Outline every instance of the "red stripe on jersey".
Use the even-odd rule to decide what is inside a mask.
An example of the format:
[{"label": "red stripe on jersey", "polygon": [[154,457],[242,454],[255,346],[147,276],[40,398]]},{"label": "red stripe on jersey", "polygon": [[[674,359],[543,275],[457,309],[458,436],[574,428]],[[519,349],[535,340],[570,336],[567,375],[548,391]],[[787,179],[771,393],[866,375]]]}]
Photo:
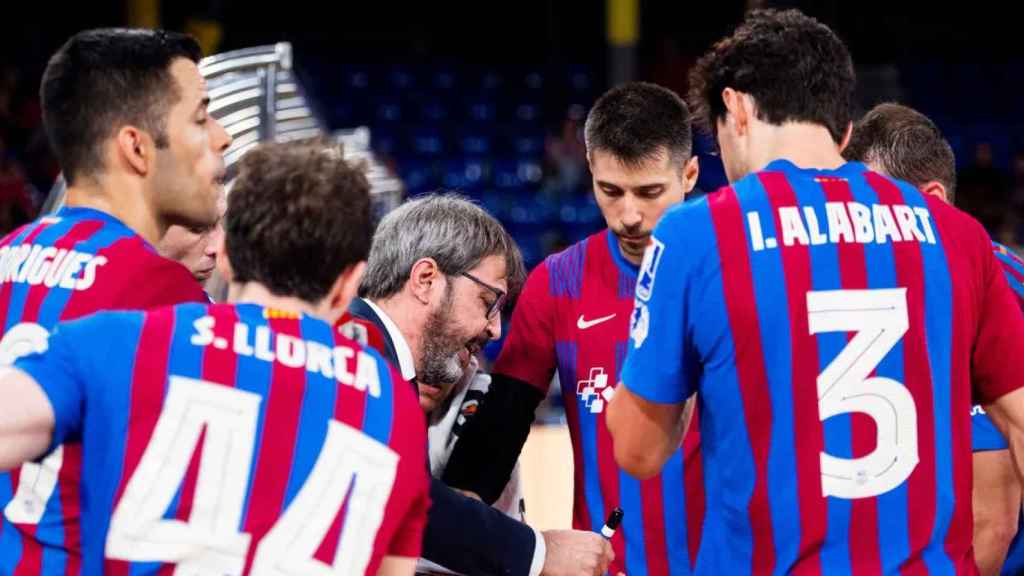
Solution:
[{"label": "red stripe on jersey", "polygon": [[[665,527],[663,478],[660,474],[652,478],[640,482],[641,499],[643,514],[643,533],[647,564],[647,573],[651,575],[668,575],[669,571]],[[669,521],[680,522],[679,518],[674,518]],[[680,489],[676,486],[668,489]]]},{"label": "red stripe on jersey", "polygon": [[[181,485],[181,490],[175,518],[187,524],[191,515],[200,464],[207,430],[207,426],[203,424]],[[164,564],[158,572],[158,576],[173,576],[177,564]]]},{"label": "red stripe on jersey", "polygon": [[[173,335],[175,315],[172,309],[145,314],[136,352],[132,383],[127,434],[125,442],[124,464],[113,503],[113,510],[117,508],[129,480],[135,472],[161,413],[166,391],[168,361]],[[105,573],[109,575],[128,574],[130,570],[130,562],[107,559],[105,563]]]},{"label": "red stripe on jersey", "polygon": [[355,480],[350,486],[343,502],[325,536],[315,553],[314,558],[322,562],[328,566],[333,566],[339,543],[343,524],[347,514],[347,510],[354,485],[358,480]]},{"label": "red stripe on jersey", "polygon": [[[295,368],[288,367],[279,362],[273,362],[271,388],[265,402],[264,423],[256,467],[249,498],[249,508],[244,525],[244,532],[251,534],[253,542],[259,542],[274,524],[281,512],[292,466],[302,401],[305,393],[306,373],[305,365]],[[283,333],[301,339],[300,320],[292,318],[270,318],[268,323],[275,338]],[[244,573],[251,569],[257,546],[249,546]]]},{"label": "red stripe on jersey", "polygon": [[[63,236],[50,245],[59,250],[70,250],[79,242],[89,238],[103,227],[104,223],[98,220],[87,220],[76,224]],[[44,281],[29,288],[21,321],[36,321],[39,309],[45,297],[53,289],[46,286]],[[47,275],[51,274],[54,269],[63,267],[71,253],[65,252],[60,261],[51,260],[51,267]]]},{"label": "red stripe on jersey", "polygon": [[[343,385],[337,385],[334,418],[338,421],[358,430],[362,430],[364,425],[367,397],[366,393],[358,390],[353,386]],[[356,351],[351,357],[347,359],[345,368],[348,373],[355,375],[357,371],[358,352],[361,348],[352,340],[335,330],[334,335],[334,346],[352,349]],[[401,379],[401,375],[388,364],[387,368],[393,378],[397,378],[394,383],[394,387],[405,385],[412,385]],[[385,351],[381,348],[377,350],[383,355]]]},{"label": "red stripe on jersey", "polygon": [[[914,241],[892,242],[898,285],[907,289],[907,299],[909,327],[903,339],[904,384],[913,397],[917,413],[918,441],[918,464],[907,480],[909,541],[910,549],[909,556],[901,568],[902,574],[928,573],[921,553],[930,545],[935,525],[936,496],[935,415],[932,379],[926,339],[924,268],[919,242]],[[877,192],[880,203],[888,205],[905,203],[902,192],[889,180],[874,173],[865,173],[868,183]],[[970,406],[964,406],[964,415],[969,414]]]},{"label": "red stripe on jersey", "polygon": [[[604,509],[610,511],[619,505],[619,484],[618,480],[619,468],[614,458],[614,449],[611,437],[607,427],[605,416],[606,412],[598,413],[595,423],[596,443],[598,466],[600,476]],[[615,560],[609,568],[610,573],[625,572],[626,552],[623,531],[619,529],[610,541],[615,555]],[[589,368],[581,362],[578,365],[579,374],[589,374]],[[583,358],[582,354],[578,357]]]},{"label": "red stripe on jersey", "polygon": [[700,543],[706,507],[704,484],[703,463],[700,440],[700,426],[699,411],[695,405],[689,429],[684,436],[683,442],[685,499],[687,516],[687,533],[689,556],[691,568],[695,567]]},{"label": "red stripe on jersey", "polygon": [[[879,542],[877,498],[862,498],[850,500],[851,509],[848,542],[852,574],[876,574],[882,571]],[[838,256],[841,288],[848,290],[863,290],[868,288],[866,256],[863,244],[846,241],[835,244]],[[877,443],[875,426],[868,416],[857,412],[850,412],[853,457],[859,457],[870,453]],[[847,181],[835,179],[827,179],[821,183],[827,202],[843,203],[841,209],[846,213],[845,203],[855,201]],[[847,333],[847,343],[853,338],[855,333]]]},{"label": "red stripe on jersey", "polygon": [[[827,502],[822,496],[820,455],[824,449],[823,430],[819,416],[817,394],[807,389],[808,384],[816,382],[819,371],[817,339],[808,330],[807,293],[813,290],[809,248],[798,244],[788,246],[780,242],[781,256],[786,284],[790,323],[792,378],[791,384],[796,444],[797,486],[799,500],[801,535],[797,561],[789,570],[799,574],[821,574],[820,551],[825,540],[827,525]],[[781,206],[799,206],[795,194],[782,172],[768,172],[758,174],[773,209],[776,231],[783,230],[777,209]]]},{"label": "red stripe on jersey", "polygon": [[770,444],[769,434],[761,433],[772,429],[771,399],[768,393],[767,376],[753,287],[753,280],[740,206],[734,189],[730,187],[710,195],[708,201],[718,245],[726,305],[735,352],[736,370],[744,407],[747,435],[754,461],[755,474],[754,487],[748,508],[753,544],[751,572],[758,574],[772,573],[776,562],[773,531],[767,481],[767,466]]}]

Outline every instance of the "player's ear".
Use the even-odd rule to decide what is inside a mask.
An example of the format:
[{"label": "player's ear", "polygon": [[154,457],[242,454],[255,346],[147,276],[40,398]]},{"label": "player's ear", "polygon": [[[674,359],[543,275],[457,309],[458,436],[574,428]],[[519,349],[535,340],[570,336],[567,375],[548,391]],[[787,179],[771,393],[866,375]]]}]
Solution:
[{"label": "player's ear", "polygon": [[684,195],[692,190],[696,184],[699,176],[699,161],[697,156],[692,156],[684,166],[682,175],[683,181],[683,187]]},{"label": "player's ear", "polygon": [[948,194],[943,184],[937,181],[933,180],[924,183],[918,188],[923,194],[936,196],[945,202],[949,202]]},{"label": "player's ear", "polygon": [[853,128],[853,123],[849,122],[839,146],[839,152],[842,153],[846,148],[849,144],[850,140],[852,136]]},{"label": "player's ear", "polygon": [[130,125],[120,127],[114,138],[117,162],[140,176],[146,176],[149,172],[155,148],[155,144],[150,136],[144,131]]},{"label": "player's ear", "polygon": [[422,303],[428,305],[433,302],[439,290],[444,290],[444,284],[441,280],[444,275],[433,258],[428,258],[417,259],[411,270],[408,285],[414,297]]},{"label": "player's ear", "polygon": [[731,125],[737,136],[745,136],[752,113],[752,101],[749,96],[737,91],[732,88],[727,87],[723,89],[722,96],[723,103],[726,109],[725,125]]},{"label": "player's ear", "polygon": [[332,324],[347,310],[352,300],[357,296],[359,287],[366,268],[366,261],[359,261],[358,263],[348,266],[339,274],[322,303],[327,306],[320,315],[330,319]]}]

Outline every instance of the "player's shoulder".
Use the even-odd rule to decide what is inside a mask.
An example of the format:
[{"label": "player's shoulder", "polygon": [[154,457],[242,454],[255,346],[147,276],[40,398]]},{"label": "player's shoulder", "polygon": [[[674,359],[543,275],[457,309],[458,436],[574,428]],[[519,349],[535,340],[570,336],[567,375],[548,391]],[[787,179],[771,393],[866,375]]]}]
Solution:
[{"label": "player's shoulder", "polygon": [[1010,248],[993,240],[992,245],[993,252],[1003,266],[1014,270],[1019,274],[1024,275],[1024,259],[1016,252]]}]

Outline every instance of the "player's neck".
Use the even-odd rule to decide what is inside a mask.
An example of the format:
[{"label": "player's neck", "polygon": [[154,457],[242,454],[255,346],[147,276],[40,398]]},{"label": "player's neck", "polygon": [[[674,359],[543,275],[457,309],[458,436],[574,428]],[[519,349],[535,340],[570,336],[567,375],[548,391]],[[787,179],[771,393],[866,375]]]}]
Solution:
[{"label": "player's neck", "polygon": [[153,209],[146,203],[144,192],[129,184],[115,181],[111,178],[101,176],[96,178],[85,179],[67,188],[65,204],[70,207],[91,208],[114,216],[152,245],[156,245],[168,228],[155,214]]},{"label": "player's neck", "polygon": [[261,284],[256,282],[232,283],[228,288],[228,302],[233,303],[250,303],[287,312],[305,314],[322,317],[321,311],[319,307],[302,299],[295,297],[277,295]]},{"label": "player's neck", "polygon": [[763,170],[772,161],[784,159],[803,169],[831,170],[841,167],[845,162],[829,132],[825,127],[816,124],[789,122],[780,126],[762,125],[768,127],[759,134],[757,145],[751,147],[751,161],[750,166],[753,171]]}]

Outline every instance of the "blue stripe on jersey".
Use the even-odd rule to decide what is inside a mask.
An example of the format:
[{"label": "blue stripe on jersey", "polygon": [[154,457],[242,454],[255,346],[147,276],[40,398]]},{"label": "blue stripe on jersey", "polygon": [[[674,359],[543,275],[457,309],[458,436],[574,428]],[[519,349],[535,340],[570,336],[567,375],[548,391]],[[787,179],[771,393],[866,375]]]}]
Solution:
[{"label": "blue stripe on jersey", "polygon": [[[823,574],[848,574],[852,572],[850,546],[850,523],[852,511],[852,501],[840,498],[827,498],[825,542],[820,555]],[[839,253],[837,246],[832,243],[808,246],[812,290],[836,290],[842,287]],[[852,419],[848,413],[831,417],[822,422],[825,453],[844,458],[853,458]],[[805,178],[793,178],[788,180],[795,193],[798,205],[813,208],[818,222],[823,226],[828,220],[824,207],[827,199],[821,186]],[[848,334],[840,332],[825,332],[817,335],[816,340],[818,351],[818,373],[822,372],[840,353],[848,341]]]},{"label": "blue stripe on jersey", "polygon": [[1004,275],[1010,287],[1014,290],[1018,297],[1024,299],[1024,287],[1021,283],[1013,274],[1008,271],[1004,270]]},{"label": "blue stripe on jersey", "polygon": [[364,433],[384,444],[389,444],[392,432],[394,415],[393,394],[393,384],[390,376],[391,372],[388,363],[374,350],[367,348],[363,352],[373,357],[376,363],[380,385],[380,397],[375,398],[367,393],[365,397],[366,401],[363,428]]},{"label": "blue stripe on jersey", "polygon": [[[901,562],[910,556],[908,505],[908,482],[899,486],[877,497],[878,548],[883,573],[896,573]],[[867,272],[867,283],[869,288],[892,288],[899,285],[896,271],[895,256],[892,244],[867,243],[864,247],[865,261]],[[905,386],[904,342],[901,338],[875,369],[874,376],[891,378]],[[878,195],[868,184],[861,173],[849,175],[849,181],[854,200],[868,206],[878,203]]]},{"label": "blue stripe on jersey", "polygon": [[[24,307],[31,287],[27,281],[19,283],[16,279],[11,281],[10,301],[6,323],[3,330],[5,334],[15,325],[23,321]],[[31,244],[41,246],[49,246],[65,235],[78,221],[63,219],[50,225],[41,231]],[[18,277],[33,264],[31,254],[23,265],[19,267]],[[45,326],[48,328],[53,326]]]},{"label": "blue stripe on jersey", "polygon": [[[644,510],[640,482],[619,468],[618,474],[619,500],[621,508],[629,513],[624,515],[622,523],[626,537],[625,562],[626,573],[633,575],[646,575],[648,571],[644,525]],[[628,347],[628,342],[617,342],[615,348],[615,362],[614,373],[617,381],[622,369]],[[678,521],[685,525],[686,517],[682,516]]]},{"label": "blue stripe on jersey", "polygon": [[[625,540],[625,573],[631,575],[648,575],[643,518],[644,510],[641,495],[640,481],[632,477],[620,468],[618,474],[620,507],[626,512],[623,517],[622,524],[624,534],[629,536]],[[676,520],[682,523],[686,523],[686,517]],[[599,517],[602,525],[605,519],[603,515]]]},{"label": "blue stripe on jersey", "polygon": [[[253,355],[238,355],[236,367],[236,378],[235,385],[237,389],[259,394],[263,400],[261,406],[258,419],[252,458],[248,474],[249,482],[242,510],[244,511],[238,530],[243,531],[250,508],[250,499],[254,482],[250,481],[255,477],[255,471],[260,455],[260,448],[263,444],[262,437],[264,431],[266,407],[273,371],[273,362],[268,362],[257,358]],[[253,304],[241,304],[236,306],[236,310],[239,320],[249,327],[250,338],[254,337],[256,328],[260,326],[269,326],[268,322],[263,316],[263,308]]]},{"label": "blue stripe on jersey", "polygon": [[[995,253],[1002,263],[1012,268],[1020,274],[1024,276],[1024,265],[1013,253],[1010,249],[998,243],[992,242],[997,249]],[[1019,284],[1019,281],[1014,280],[1011,284]]]},{"label": "blue stripe on jersey", "polygon": [[[312,469],[315,463],[325,439],[329,422],[334,419],[338,382],[333,378],[328,378],[319,372],[307,371],[305,391],[302,402],[299,421],[304,424],[298,427],[293,454],[292,465],[282,507],[285,510],[302,486]],[[300,336],[303,340],[321,343],[329,349],[333,348],[333,334],[330,326],[323,322],[303,316],[300,322]]]},{"label": "blue stripe on jersey", "polygon": [[[110,519],[114,509],[116,492],[122,475],[129,425],[133,377],[143,325],[144,315],[139,312],[118,314],[118,333],[106,335],[95,344],[102,342],[106,350],[116,350],[128,362],[110,362],[104,352],[85,353],[82,357],[93,358],[93,370],[102,375],[102,380],[97,380],[97,385],[126,387],[122,393],[106,393],[96,396],[104,399],[103,419],[107,426],[84,427],[83,444],[106,447],[110,450],[83,451],[82,496],[89,495],[92,510],[88,517],[83,516],[82,544],[83,554],[82,574],[103,574],[105,537],[109,528]],[[81,345],[90,346],[93,342],[82,342]]]},{"label": "blue stripe on jersey", "polygon": [[688,535],[688,517],[685,500],[685,489],[683,469],[683,452],[680,448],[674,452],[661,471],[661,477],[663,497],[663,508],[662,512],[664,520],[666,547],[669,571],[670,576],[687,576],[691,573],[690,566]]},{"label": "blue stripe on jersey", "polygon": [[585,241],[576,243],[564,251],[548,257],[546,261],[549,272],[549,292],[554,297],[568,297],[577,301],[581,296],[586,249],[591,238],[587,238]]},{"label": "blue stripe on jersey", "polygon": [[[762,345],[772,412],[771,437],[767,467],[767,480],[775,549],[776,569],[787,570],[798,559],[801,530],[800,517],[795,511],[800,510],[800,500],[793,474],[797,467],[796,461],[792,385],[792,342],[789,322],[776,322],[776,318],[789,318],[786,275],[780,250],[753,251],[749,227],[745,225],[746,244],[750,260],[754,296],[762,343],[773,342],[772,346]],[[746,178],[736,185],[736,191],[742,215],[752,211],[759,213],[765,238],[772,237],[781,242],[781,237],[776,233],[774,211],[759,178]]]},{"label": "blue stripe on jersey", "polygon": [[579,421],[579,441],[581,448],[584,484],[583,491],[588,513],[591,520],[591,530],[599,531],[606,519],[600,483],[597,454],[596,437],[596,420],[577,393],[578,380],[577,367],[577,343],[573,341],[556,342],[556,354],[558,361],[558,373],[565,403],[575,403]]},{"label": "blue stripe on jersey", "polygon": [[[923,555],[929,569],[933,574],[954,573],[954,565],[944,549],[946,535],[953,515],[955,502],[952,459],[951,394],[952,354],[953,290],[941,230],[930,220],[931,225],[936,234],[936,244],[920,243],[923,266],[928,272],[928,282],[924,285],[925,303],[925,321],[932,382],[934,405],[936,476],[936,511],[934,529],[930,544]],[[923,196],[909,185],[899,182],[907,206],[928,208]]]},{"label": "blue stripe on jersey", "polygon": [[[698,397],[701,407],[700,418],[707,508],[701,545],[697,560],[698,573],[721,574],[749,572],[752,563],[753,541],[747,506],[753,494],[755,479],[755,467],[745,417],[718,421],[702,406],[714,404],[721,414],[744,414],[744,403],[734,362],[724,362],[718,366],[708,366],[702,382],[715,381],[715,387],[700,387]],[[735,358],[735,348],[720,275],[709,275],[709,282],[704,293],[692,296],[696,308],[700,310],[700,321],[707,325],[724,327],[721,340],[701,341],[703,334],[696,334],[695,347],[699,349],[720,349],[720,358]],[[718,254],[717,238],[706,197],[693,202],[687,235],[711,239],[710,253]],[[686,522],[684,517],[677,522]]]},{"label": "blue stripe on jersey", "polygon": [[[85,251],[94,255],[111,246],[118,241],[136,235],[131,230],[122,225],[105,222],[103,226],[88,239],[80,242],[76,246],[87,247]],[[39,310],[38,323],[44,326],[50,326],[57,323],[60,319],[64,309],[72,294],[75,289],[66,289],[58,286],[50,289],[44,297]]]}]

